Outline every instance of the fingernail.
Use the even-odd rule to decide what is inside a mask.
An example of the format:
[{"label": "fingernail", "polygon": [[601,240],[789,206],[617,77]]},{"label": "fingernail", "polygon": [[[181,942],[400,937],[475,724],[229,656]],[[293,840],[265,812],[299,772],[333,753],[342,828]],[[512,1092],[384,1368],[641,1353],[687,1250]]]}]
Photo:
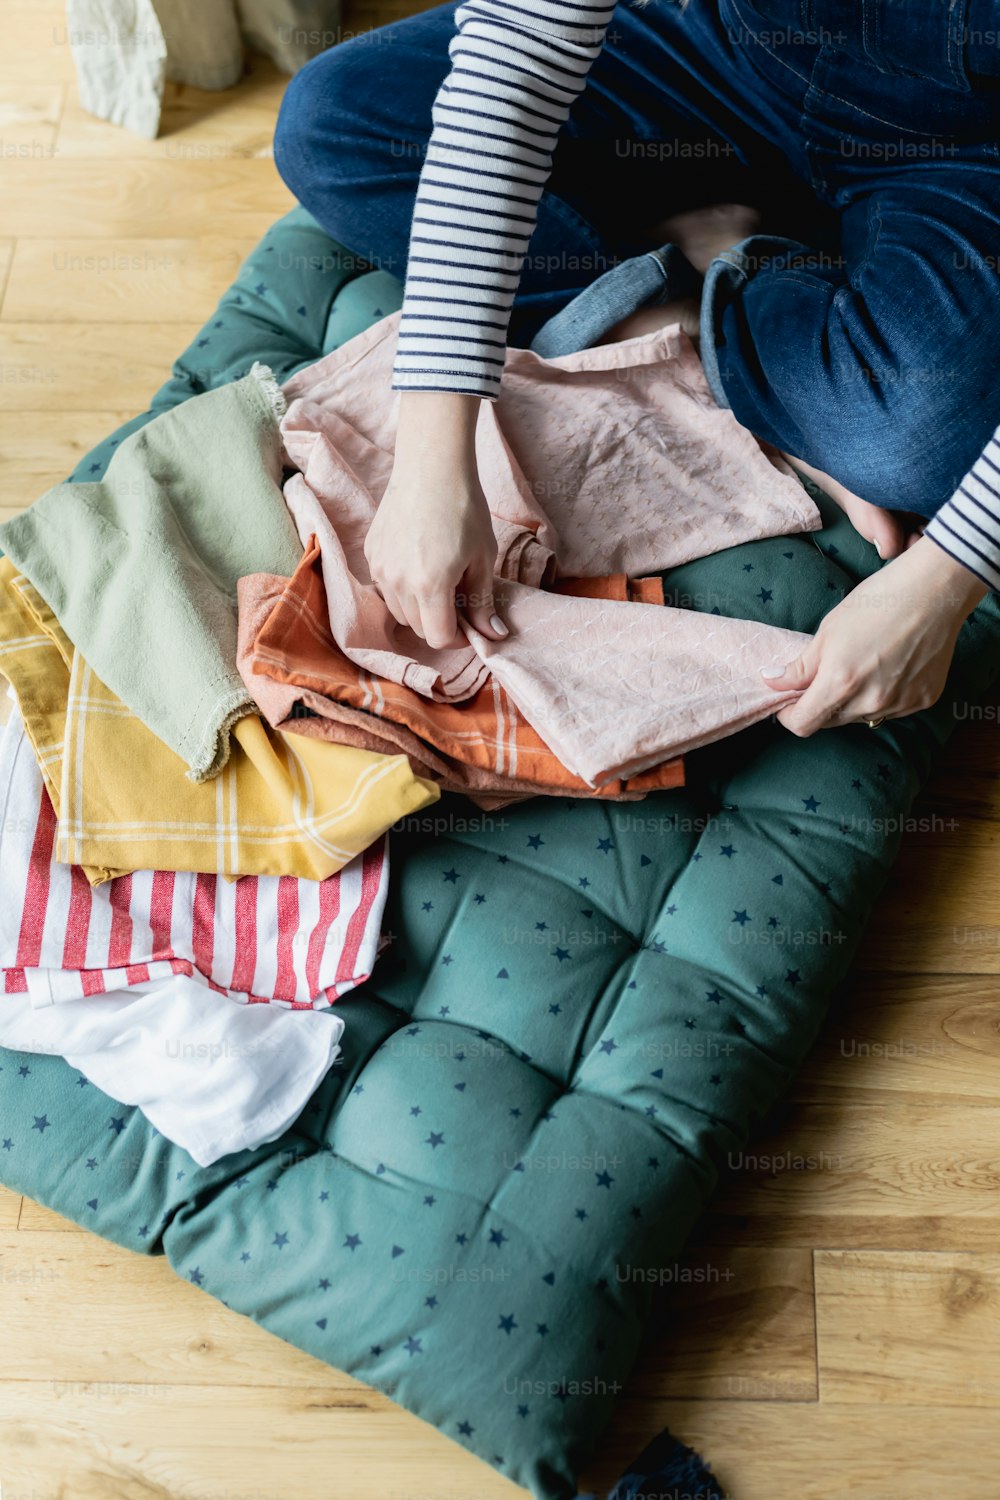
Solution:
[{"label": "fingernail", "polygon": [[784,665],[780,667],[767,667],[761,669],[761,675],[768,679],[774,679],[782,677],[787,669]]},{"label": "fingernail", "polygon": [[507,636],[509,632],[507,627],[497,614],[493,614],[490,619],[491,626],[496,633],[503,637]]},{"label": "fingernail", "polygon": [[871,544],[875,549],[881,560],[882,554],[880,546],[878,541],[875,537],[870,539]]}]

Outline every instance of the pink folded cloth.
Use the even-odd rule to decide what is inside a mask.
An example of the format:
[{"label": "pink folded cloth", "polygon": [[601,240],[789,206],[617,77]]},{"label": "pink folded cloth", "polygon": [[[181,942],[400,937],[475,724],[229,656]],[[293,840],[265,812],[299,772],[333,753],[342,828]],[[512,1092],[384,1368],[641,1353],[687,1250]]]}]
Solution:
[{"label": "pink folded cloth", "polygon": [[808,638],[762,624],[652,606],[567,597],[541,591],[558,577],[654,573],[750,540],[820,528],[820,514],[791,470],[767,457],[751,434],[714,403],[693,345],[679,327],[547,361],[526,350],[508,350],[501,397],[480,407],[476,455],[498,542],[497,595],[512,635],[501,643],[489,643],[467,626],[468,647],[437,652],[394,621],[371,582],[362,548],[392,470],[399,395],[390,388],[398,315],[393,315],[288,380],[282,434],[293,474],[283,490],[304,546],[314,534],[320,544],[331,631],[339,649],[361,669],[438,701],[466,701],[492,676],[568,769],[592,786],[636,772],[762,718],[790,699],[760,678],[760,667],[791,661]]},{"label": "pink folded cloth", "polygon": [[[314,541],[291,579],[257,574],[239,581],[239,669],[263,714],[274,727],[383,753],[407,755],[415,772],[439,782],[443,790],[461,791],[482,807],[496,808],[532,795],[595,796],[624,801],[683,784],[683,763],[676,759],[661,762],[641,777],[607,782],[597,789],[570,773],[527,721],[494,677],[474,697],[461,702],[429,701],[402,684],[372,677],[339,652],[328,627],[329,607],[320,571],[322,558]],[[662,608],[663,592],[659,578],[631,582],[617,574],[607,579],[560,581],[558,590],[591,598],[628,600],[633,597]]]},{"label": "pink folded cloth", "polygon": [[[646,336],[546,361],[527,350],[508,350],[501,399],[480,406],[476,455],[499,546],[498,575],[537,586],[553,576],[637,575],[663,570],[750,540],[820,528],[820,514],[788,467],[777,468],[734,417],[714,403],[692,343],[677,325]],[[291,378],[282,389],[290,407],[281,425],[287,456],[297,470],[284,489],[304,547],[313,533],[320,540],[334,635],[344,652],[366,669],[434,695],[470,697],[483,679],[469,652],[431,652],[410,632],[400,632],[370,582],[362,545],[392,469],[399,395],[390,388],[398,315],[392,315]]]},{"label": "pink folded cloth", "polygon": [[750,726],[799,696],[798,691],[777,691],[760,676],[760,667],[785,665],[797,656],[811,637],[757,622],[640,603],[563,598],[516,583],[504,583],[502,611],[512,630],[508,639],[496,644],[466,626],[468,638],[494,677],[567,769],[595,788],[615,778],[634,777],[652,766]]}]

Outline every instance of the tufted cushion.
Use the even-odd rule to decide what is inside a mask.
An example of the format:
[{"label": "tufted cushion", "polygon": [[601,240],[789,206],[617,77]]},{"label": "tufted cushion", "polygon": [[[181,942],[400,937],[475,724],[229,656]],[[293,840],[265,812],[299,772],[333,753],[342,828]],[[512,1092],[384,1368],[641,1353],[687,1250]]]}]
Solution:
[{"label": "tufted cushion", "polygon": [[[895,854],[902,818],[954,721],[952,699],[982,692],[995,675],[1000,615],[991,597],[963,630],[948,691],[935,709],[875,732],[852,726],[800,742],[770,723],[687,757],[687,787],[628,805],[539,799],[492,816],[450,797],[394,835],[394,873],[386,926],[394,941],[368,986],[338,1004],[347,1023],[342,1064],[323,1083],[294,1129],[273,1145],[200,1169],[152,1131],[142,1116],[101,1096],[59,1060],[0,1053],[0,1179],[112,1239],[146,1253],[165,1253],[178,1273],[309,1352],[374,1384],[546,1500],[567,1500],[631,1366],[649,1309],[651,1269],[673,1262],[714,1186],[719,1165],[776,1102],[809,1048]],[[270,231],[201,338],[178,361],[152,412],[265,358],[283,376],[380,311],[394,291],[383,274],[343,268],[339,252],[300,210]],[[671,603],[808,630],[878,559],[820,495],[826,527],[820,534],[753,543],[674,570],[664,579]],[[107,443],[80,468],[107,462]]]}]

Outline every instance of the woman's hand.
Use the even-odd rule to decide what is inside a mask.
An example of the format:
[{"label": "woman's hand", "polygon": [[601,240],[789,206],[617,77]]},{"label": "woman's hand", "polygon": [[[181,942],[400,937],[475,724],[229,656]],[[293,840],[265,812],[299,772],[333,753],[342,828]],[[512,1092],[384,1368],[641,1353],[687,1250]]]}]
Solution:
[{"label": "woman's hand", "polygon": [[804,689],[801,697],[777,713],[778,720],[795,735],[807,737],[819,729],[859,721],[901,717],[931,706],[942,693],[960,626],[987,591],[987,587],[928,538],[923,538],[858,586],[825,617],[811,643],[781,672],[764,671],[764,675],[779,688]]},{"label": "woman's hand", "polygon": [[493,571],[497,552],[490,514],[478,475],[475,453],[475,428],[481,398],[447,393],[414,392],[401,395],[394,468],[364,545],[371,576],[394,619],[411,628],[436,649],[465,643],[458,626],[458,609],[479,632],[495,641],[508,633],[493,606]]}]

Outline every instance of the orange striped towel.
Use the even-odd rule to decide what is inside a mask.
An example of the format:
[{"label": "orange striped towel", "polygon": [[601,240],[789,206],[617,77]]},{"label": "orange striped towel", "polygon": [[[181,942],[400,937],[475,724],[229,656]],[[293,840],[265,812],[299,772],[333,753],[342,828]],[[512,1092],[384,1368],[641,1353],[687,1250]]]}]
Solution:
[{"label": "orange striped towel", "polygon": [[[530,795],[563,795],[630,800],[654,790],[683,786],[683,762],[676,757],[626,779],[615,778],[595,788],[566,768],[520,712],[496,678],[491,676],[469,699],[434,701],[405,685],[369,674],[342,653],[333,638],[317,540],[313,537],[292,579],[260,574],[243,579],[239,586],[239,665],[245,684],[271,726],[386,753],[406,753],[416,774],[436,780],[444,790],[462,791],[483,807],[495,808]],[[586,598],[663,605],[662,584],[658,578],[629,581],[622,573],[608,577],[560,581],[554,592]]]}]

